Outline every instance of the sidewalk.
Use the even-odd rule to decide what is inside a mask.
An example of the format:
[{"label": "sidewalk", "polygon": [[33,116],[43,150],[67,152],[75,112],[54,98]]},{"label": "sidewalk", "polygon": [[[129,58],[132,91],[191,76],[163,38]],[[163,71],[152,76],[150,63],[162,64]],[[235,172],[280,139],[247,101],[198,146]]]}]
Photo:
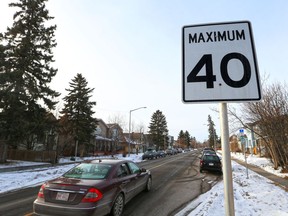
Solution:
[{"label": "sidewalk", "polygon": [[[277,185],[283,188],[287,191],[288,191],[288,180],[287,178],[283,178],[268,172],[264,170],[259,167],[249,164],[247,164],[248,168],[248,169],[253,171],[269,179],[275,183],[275,185]],[[246,167],[246,163],[240,160],[233,158],[231,159],[236,162],[245,167]],[[249,175],[249,171],[248,172],[248,177]]]}]

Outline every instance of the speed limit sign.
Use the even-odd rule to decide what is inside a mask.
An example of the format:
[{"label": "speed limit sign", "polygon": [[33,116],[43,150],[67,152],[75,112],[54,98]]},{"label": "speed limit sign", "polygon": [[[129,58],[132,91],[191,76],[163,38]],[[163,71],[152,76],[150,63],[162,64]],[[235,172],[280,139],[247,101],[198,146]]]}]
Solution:
[{"label": "speed limit sign", "polygon": [[256,55],[252,33],[251,25],[249,21],[238,21],[240,22],[218,23],[206,24],[200,25],[184,26],[182,30],[183,71],[182,80],[183,92],[182,90],[183,101],[188,103],[193,102],[226,102],[231,101],[235,102],[242,101],[255,101],[261,99],[261,91]]}]

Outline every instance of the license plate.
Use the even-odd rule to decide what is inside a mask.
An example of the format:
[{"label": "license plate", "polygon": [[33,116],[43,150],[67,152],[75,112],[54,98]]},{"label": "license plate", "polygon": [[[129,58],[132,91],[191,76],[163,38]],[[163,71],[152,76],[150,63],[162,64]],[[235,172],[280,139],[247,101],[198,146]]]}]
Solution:
[{"label": "license plate", "polygon": [[209,163],[209,166],[214,166],[214,163]]},{"label": "license plate", "polygon": [[67,201],[69,197],[69,193],[59,192],[57,192],[56,199],[56,200]]}]

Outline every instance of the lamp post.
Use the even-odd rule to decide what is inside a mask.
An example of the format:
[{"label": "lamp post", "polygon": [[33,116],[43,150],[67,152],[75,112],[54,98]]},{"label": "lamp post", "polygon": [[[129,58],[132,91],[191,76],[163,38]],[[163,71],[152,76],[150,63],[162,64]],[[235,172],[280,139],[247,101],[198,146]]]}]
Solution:
[{"label": "lamp post", "polygon": [[148,108],[146,107],[138,107],[140,108],[133,109],[129,111],[129,133],[128,148],[128,154],[129,152],[128,156],[130,156],[130,151],[131,151],[130,147],[131,139],[131,113],[134,111],[141,109]]}]

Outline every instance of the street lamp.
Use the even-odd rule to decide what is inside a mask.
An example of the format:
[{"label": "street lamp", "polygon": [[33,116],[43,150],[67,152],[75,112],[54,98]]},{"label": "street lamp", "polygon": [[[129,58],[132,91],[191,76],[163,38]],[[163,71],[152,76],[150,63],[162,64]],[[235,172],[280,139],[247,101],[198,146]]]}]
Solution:
[{"label": "street lamp", "polygon": [[129,134],[128,147],[129,157],[130,155],[130,151],[131,151],[130,147],[131,139],[131,133],[130,135],[131,131],[131,113],[134,111],[141,109],[148,108],[146,107],[138,107],[140,108],[133,109],[129,111]]}]

